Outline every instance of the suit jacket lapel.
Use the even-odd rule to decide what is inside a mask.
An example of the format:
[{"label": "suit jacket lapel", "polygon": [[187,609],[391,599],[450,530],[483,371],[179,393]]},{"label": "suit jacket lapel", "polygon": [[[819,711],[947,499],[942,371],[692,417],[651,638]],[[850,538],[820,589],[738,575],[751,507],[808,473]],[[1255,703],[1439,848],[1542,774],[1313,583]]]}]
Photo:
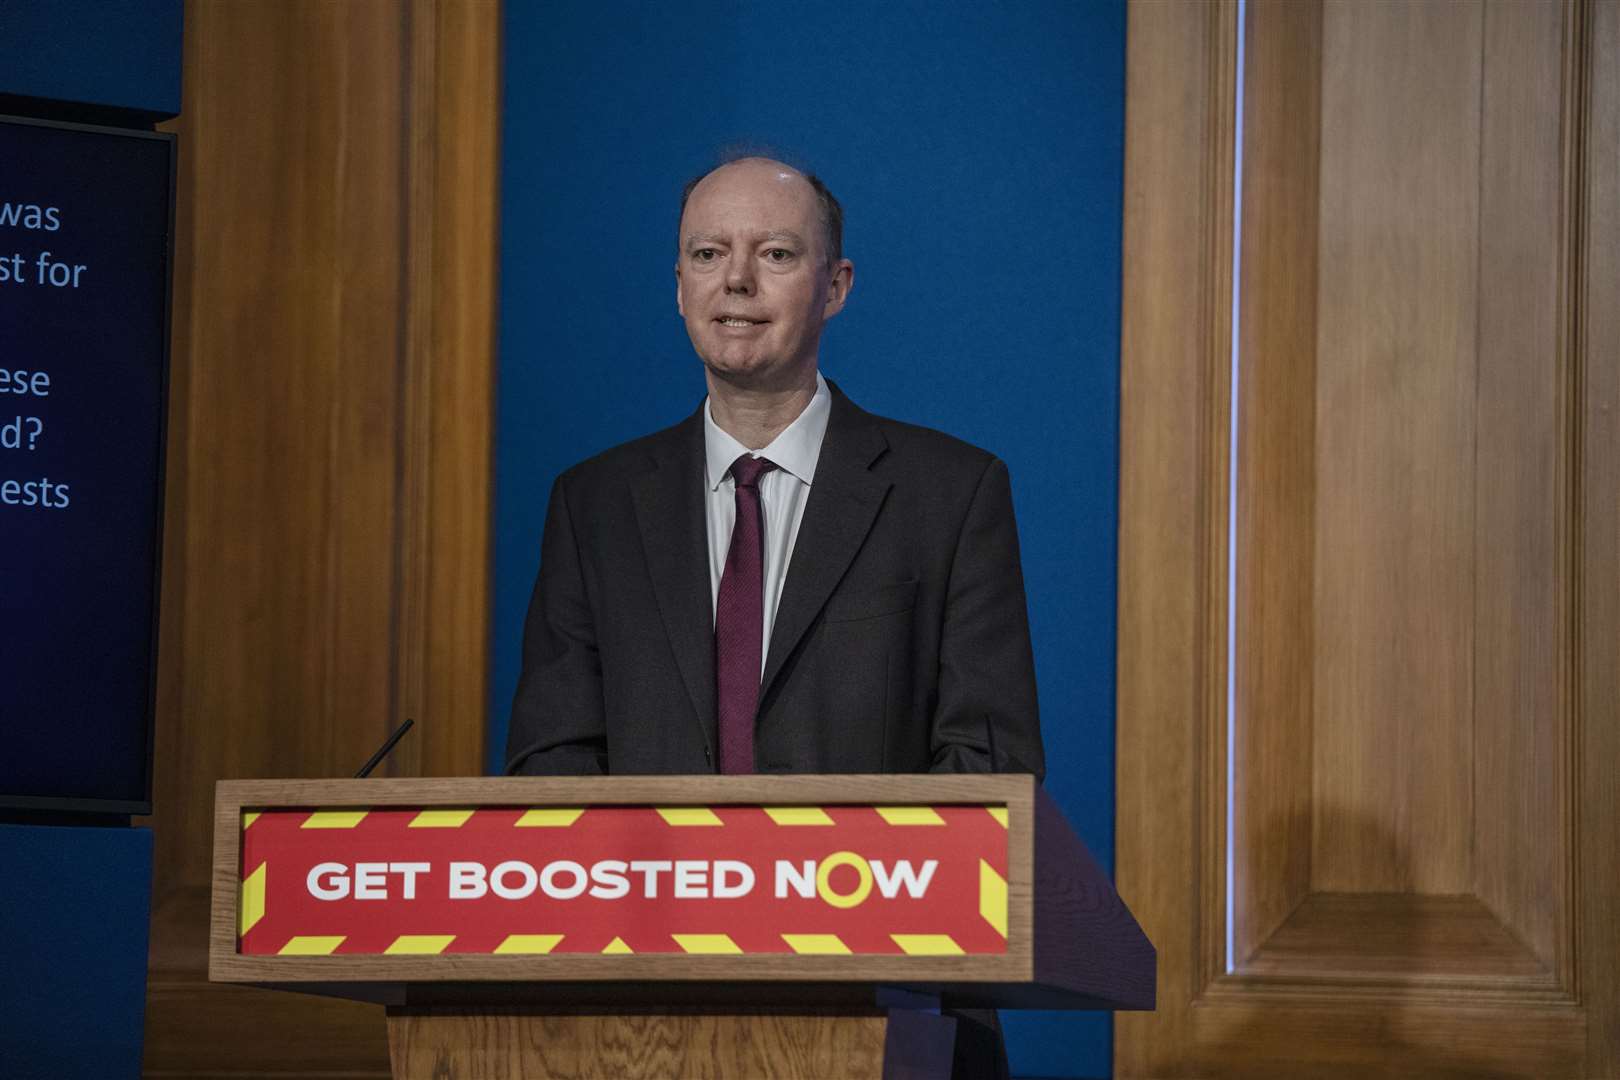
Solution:
[{"label": "suit jacket lapel", "polygon": [[776,616],[759,697],[763,704],[783,666],[826,603],[867,536],[891,483],[870,473],[870,465],[884,452],[888,444],[874,421],[832,385],[832,409]]},{"label": "suit jacket lapel", "polygon": [[704,441],[701,409],[673,432],[671,437],[655,454],[655,468],[633,480],[631,486],[648,570],[667,635],[712,761],[714,753],[716,718],[714,692],[713,625],[704,491]]}]

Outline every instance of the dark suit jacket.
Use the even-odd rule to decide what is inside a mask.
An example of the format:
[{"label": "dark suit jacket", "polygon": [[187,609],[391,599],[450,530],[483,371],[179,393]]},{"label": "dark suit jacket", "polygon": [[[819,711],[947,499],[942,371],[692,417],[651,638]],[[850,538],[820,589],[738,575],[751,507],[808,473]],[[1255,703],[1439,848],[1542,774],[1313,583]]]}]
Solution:
[{"label": "dark suit jacket", "polygon": [[[758,771],[803,773],[990,772],[990,741],[995,743],[995,771],[1044,773],[1027,615],[1007,469],[990,454],[941,433],[867,414],[834,387],[828,425],[780,601],[763,675],[755,741]],[[704,423],[701,409],[676,426],[612,449],[563,473],[553,487],[542,547],[542,562],[526,623],[522,671],[510,728],[507,771],[528,774],[713,773],[717,764],[713,622],[704,497]]]}]

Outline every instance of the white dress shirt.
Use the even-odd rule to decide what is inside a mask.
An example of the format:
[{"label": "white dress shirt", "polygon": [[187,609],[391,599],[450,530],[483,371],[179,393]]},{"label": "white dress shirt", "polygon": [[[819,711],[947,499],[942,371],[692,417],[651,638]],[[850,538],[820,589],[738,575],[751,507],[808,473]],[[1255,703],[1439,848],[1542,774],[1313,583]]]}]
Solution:
[{"label": "white dress shirt", "polygon": [[709,400],[704,405],[706,463],[706,512],[712,618],[735,521],[735,482],[728,470],[743,453],[768,459],[778,467],[762,475],[759,482],[764,552],[762,587],[763,610],[762,673],[782,589],[814,475],[830,413],[830,390],[818,371],[816,392],[804,411],[767,446],[757,451],[750,450],[715,424]]}]

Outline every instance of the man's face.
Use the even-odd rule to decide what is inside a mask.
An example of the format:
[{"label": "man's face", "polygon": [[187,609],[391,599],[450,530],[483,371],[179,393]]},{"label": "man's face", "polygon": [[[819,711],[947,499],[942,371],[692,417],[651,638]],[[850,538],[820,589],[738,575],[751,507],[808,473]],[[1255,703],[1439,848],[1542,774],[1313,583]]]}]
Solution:
[{"label": "man's face", "polygon": [[817,199],[805,177],[778,163],[753,159],[727,165],[706,177],[691,193],[680,225],[681,250],[677,265],[677,303],[695,350],[712,376],[751,389],[780,389],[800,384],[815,368],[823,323],[841,310],[853,279],[853,265],[847,260],[828,268]]}]

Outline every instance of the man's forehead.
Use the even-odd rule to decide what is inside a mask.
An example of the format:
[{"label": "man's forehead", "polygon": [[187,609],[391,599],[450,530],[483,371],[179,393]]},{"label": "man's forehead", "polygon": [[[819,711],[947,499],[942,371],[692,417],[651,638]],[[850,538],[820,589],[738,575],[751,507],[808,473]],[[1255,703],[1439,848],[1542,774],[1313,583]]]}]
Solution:
[{"label": "man's forehead", "polygon": [[808,180],[802,172],[780,161],[762,157],[748,157],[729,162],[716,168],[706,175],[698,184],[699,190],[708,185],[725,181],[737,182],[746,180],[758,183],[793,187],[796,181],[808,187]]},{"label": "man's forehead", "polygon": [[703,178],[692,191],[687,204],[687,213],[705,215],[710,213],[733,214],[749,209],[759,210],[769,208],[797,212],[813,210],[816,202],[814,189],[802,174],[781,163],[764,159],[747,159],[720,167]]}]

